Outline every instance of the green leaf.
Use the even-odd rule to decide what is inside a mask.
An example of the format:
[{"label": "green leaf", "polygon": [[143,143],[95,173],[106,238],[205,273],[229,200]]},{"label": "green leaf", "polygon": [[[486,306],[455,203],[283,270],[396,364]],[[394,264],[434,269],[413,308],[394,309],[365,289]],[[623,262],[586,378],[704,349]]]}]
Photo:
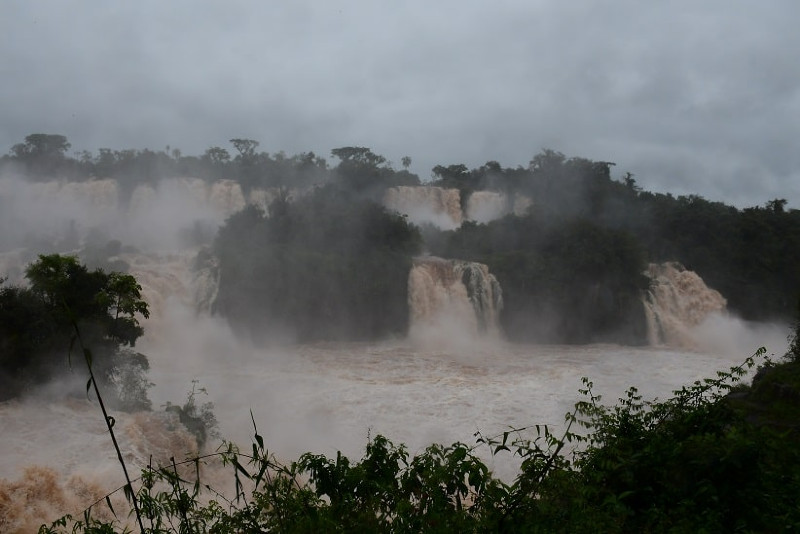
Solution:
[{"label": "green leaf", "polygon": [[127,485],[123,486],[123,491],[125,496],[128,501],[129,502],[133,502],[134,496],[135,498],[134,493],[132,488],[130,484],[125,484]]},{"label": "green leaf", "polygon": [[257,442],[260,449],[262,450],[264,449],[264,445],[263,438],[258,433],[257,428],[252,410],[250,410],[251,420],[253,424],[255,436],[254,435],[256,442]]},{"label": "green leaf", "polygon": [[110,495],[106,495],[105,499],[106,503],[116,519],[117,515],[111,503],[110,499]]}]

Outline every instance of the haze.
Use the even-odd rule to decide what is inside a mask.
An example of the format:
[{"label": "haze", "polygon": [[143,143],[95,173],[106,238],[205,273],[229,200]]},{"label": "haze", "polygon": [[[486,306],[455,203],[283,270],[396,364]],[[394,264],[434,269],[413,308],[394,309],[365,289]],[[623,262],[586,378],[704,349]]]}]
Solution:
[{"label": "haze", "polygon": [[800,5],[789,0],[760,3],[718,0],[698,3],[508,1],[481,3],[411,1],[393,5],[360,1],[269,3],[237,1],[202,7],[191,1],[118,3],[46,2],[40,0],[6,2],[1,20],[0,153],[34,132],[66,134],[75,150],[174,147],[193,155],[236,136],[257,139],[264,151],[294,153],[311,150],[326,156],[332,148],[349,145],[368,146],[396,163],[406,154],[413,159],[411,170],[426,179],[435,164],[463,163],[472,168],[494,158],[506,166],[525,165],[541,148],[617,163],[616,172],[631,171],[644,189],[702,196],[742,207],[760,205],[773,198],[787,198],[790,209],[800,206],[800,154],[793,145],[798,137],[800,38],[794,27],[800,16]]}]

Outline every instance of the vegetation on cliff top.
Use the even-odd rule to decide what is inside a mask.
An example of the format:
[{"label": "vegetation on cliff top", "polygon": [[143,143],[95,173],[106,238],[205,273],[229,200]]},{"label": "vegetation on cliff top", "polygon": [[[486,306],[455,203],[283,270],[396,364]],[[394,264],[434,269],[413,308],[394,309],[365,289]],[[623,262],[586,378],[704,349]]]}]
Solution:
[{"label": "vegetation on cliff top", "polygon": [[[429,184],[459,189],[464,206],[475,191],[488,190],[504,194],[509,207],[522,196],[533,201],[531,212],[484,224],[466,223],[457,230],[444,232],[432,227],[422,229],[425,250],[436,255],[486,263],[505,289],[506,303],[500,322],[511,340],[566,343],[613,342],[631,344],[647,342],[640,295],[646,284],[641,275],[647,262],[678,261],[724,295],[730,310],[746,320],[788,322],[793,314],[794,300],[800,292],[800,210],[787,208],[785,199],[775,198],[762,205],[740,209],[693,195],[679,196],[643,191],[632,174],[611,175],[615,163],[568,156],[547,148],[534,155],[527,166],[505,167],[494,160],[471,170],[461,163],[434,166]],[[303,236],[326,235],[341,243],[367,232],[378,215],[363,216],[362,201],[380,202],[386,187],[421,184],[420,179],[407,171],[410,158],[403,158],[401,171],[367,147],[339,147],[330,152],[339,164],[333,165],[314,153],[292,155],[262,151],[256,139],[231,138],[231,149],[213,146],[199,156],[183,155],[179,149],[110,150],[102,147],[97,154],[84,151],[68,156],[70,144],[63,135],[31,134],[0,159],[1,165],[32,180],[116,178],[123,205],[137,186],[170,177],[193,176],[209,181],[225,179],[237,181],[245,192],[257,188],[281,188],[297,202],[313,186],[352,203],[353,217],[345,208],[330,209],[338,200],[307,202],[275,215],[283,220],[266,223],[272,231]],[[347,317],[363,316],[365,296],[348,289],[349,305],[332,309],[313,309],[304,303],[283,299],[291,310],[279,313],[268,305],[255,306],[263,323],[269,319],[287,320],[306,331],[306,326],[354,339],[405,331],[398,305],[397,321],[390,328],[377,324],[361,328],[336,320],[343,308]],[[317,286],[348,287],[342,270],[361,264],[379,268],[387,257],[374,257],[367,249],[351,250],[347,262],[341,254],[320,253],[287,235],[273,240],[292,242],[291,252],[284,248],[276,255],[288,260],[283,267],[261,261],[269,273],[293,272],[292,261],[307,257],[318,267]],[[242,329],[257,319],[233,311],[232,294],[248,294],[234,285],[224,266],[219,311],[236,322],[243,318]],[[217,239],[218,249],[235,247],[220,244],[231,236],[230,232]],[[317,217],[310,211],[322,206],[325,217]],[[400,293],[390,295],[389,303],[402,301]],[[298,319],[296,314],[309,312],[316,316]],[[263,246],[273,243],[267,238],[253,243]],[[300,332],[300,340],[315,336]],[[298,275],[307,282],[312,276]]]}]

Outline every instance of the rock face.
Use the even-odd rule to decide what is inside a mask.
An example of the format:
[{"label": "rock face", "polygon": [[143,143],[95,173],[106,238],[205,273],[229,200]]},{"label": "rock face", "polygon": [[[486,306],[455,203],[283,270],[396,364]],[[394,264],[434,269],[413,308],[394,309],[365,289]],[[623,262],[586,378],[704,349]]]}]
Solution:
[{"label": "rock face", "polygon": [[724,311],[727,302],[720,293],[706,286],[701,277],[675,261],[661,264],[650,264],[646,273],[652,280],[651,288],[644,295],[644,305],[648,328],[648,340],[651,345],[665,345],[685,347],[692,345],[691,329],[704,321],[711,313]]},{"label": "rock face", "polygon": [[434,334],[445,337],[456,336],[497,335],[499,331],[498,316],[502,306],[502,293],[499,283],[484,264],[457,260],[450,260],[434,257],[420,257],[414,259],[408,282],[409,286],[410,332],[411,337],[427,336]]}]

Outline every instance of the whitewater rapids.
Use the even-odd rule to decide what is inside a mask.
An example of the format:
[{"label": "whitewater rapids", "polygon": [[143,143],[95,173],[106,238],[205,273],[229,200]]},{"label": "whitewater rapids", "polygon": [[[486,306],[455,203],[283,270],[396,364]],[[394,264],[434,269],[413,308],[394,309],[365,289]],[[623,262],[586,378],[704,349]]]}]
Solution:
[{"label": "whitewater rapids", "polygon": [[[466,350],[427,350],[402,341],[378,343],[313,344],[268,351],[248,348],[227,333],[225,325],[206,317],[192,332],[184,331],[169,339],[159,336],[159,346],[146,348],[152,363],[154,406],[182,402],[194,378],[209,391],[197,401],[213,401],[222,435],[248,449],[252,438],[251,410],[268,449],[286,462],[309,450],[333,457],[339,450],[354,460],[360,458],[369,437],[381,434],[417,453],[433,442],[448,444],[458,441],[474,445],[476,430],[489,437],[510,429],[548,423],[557,431],[577,400],[582,376],[590,377],[605,402],[613,403],[633,384],[648,398],[668,396],[673,389],[742,362],[757,346],[725,354],[646,347],[636,348],[605,345],[583,346],[531,346],[496,342]],[[97,405],[85,399],[41,399],[0,404],[0,451],[0,525],[37,526],[67,513],[80,514],[84,508],[124,483]],[[127,462],[135,474],[150,461],[165,463],[173,456],[178,460],[198,453],[192,437],[155,414],[116,414],[118,436]],[[517,464],[509,456],[492,458],[484,448],[477,451],[498,477],[512,478]],[[219,488],[231,486],[230,473],[219,471],[203,480]],[[187,320],[178,306],[168,305],[166,323]]]}]

